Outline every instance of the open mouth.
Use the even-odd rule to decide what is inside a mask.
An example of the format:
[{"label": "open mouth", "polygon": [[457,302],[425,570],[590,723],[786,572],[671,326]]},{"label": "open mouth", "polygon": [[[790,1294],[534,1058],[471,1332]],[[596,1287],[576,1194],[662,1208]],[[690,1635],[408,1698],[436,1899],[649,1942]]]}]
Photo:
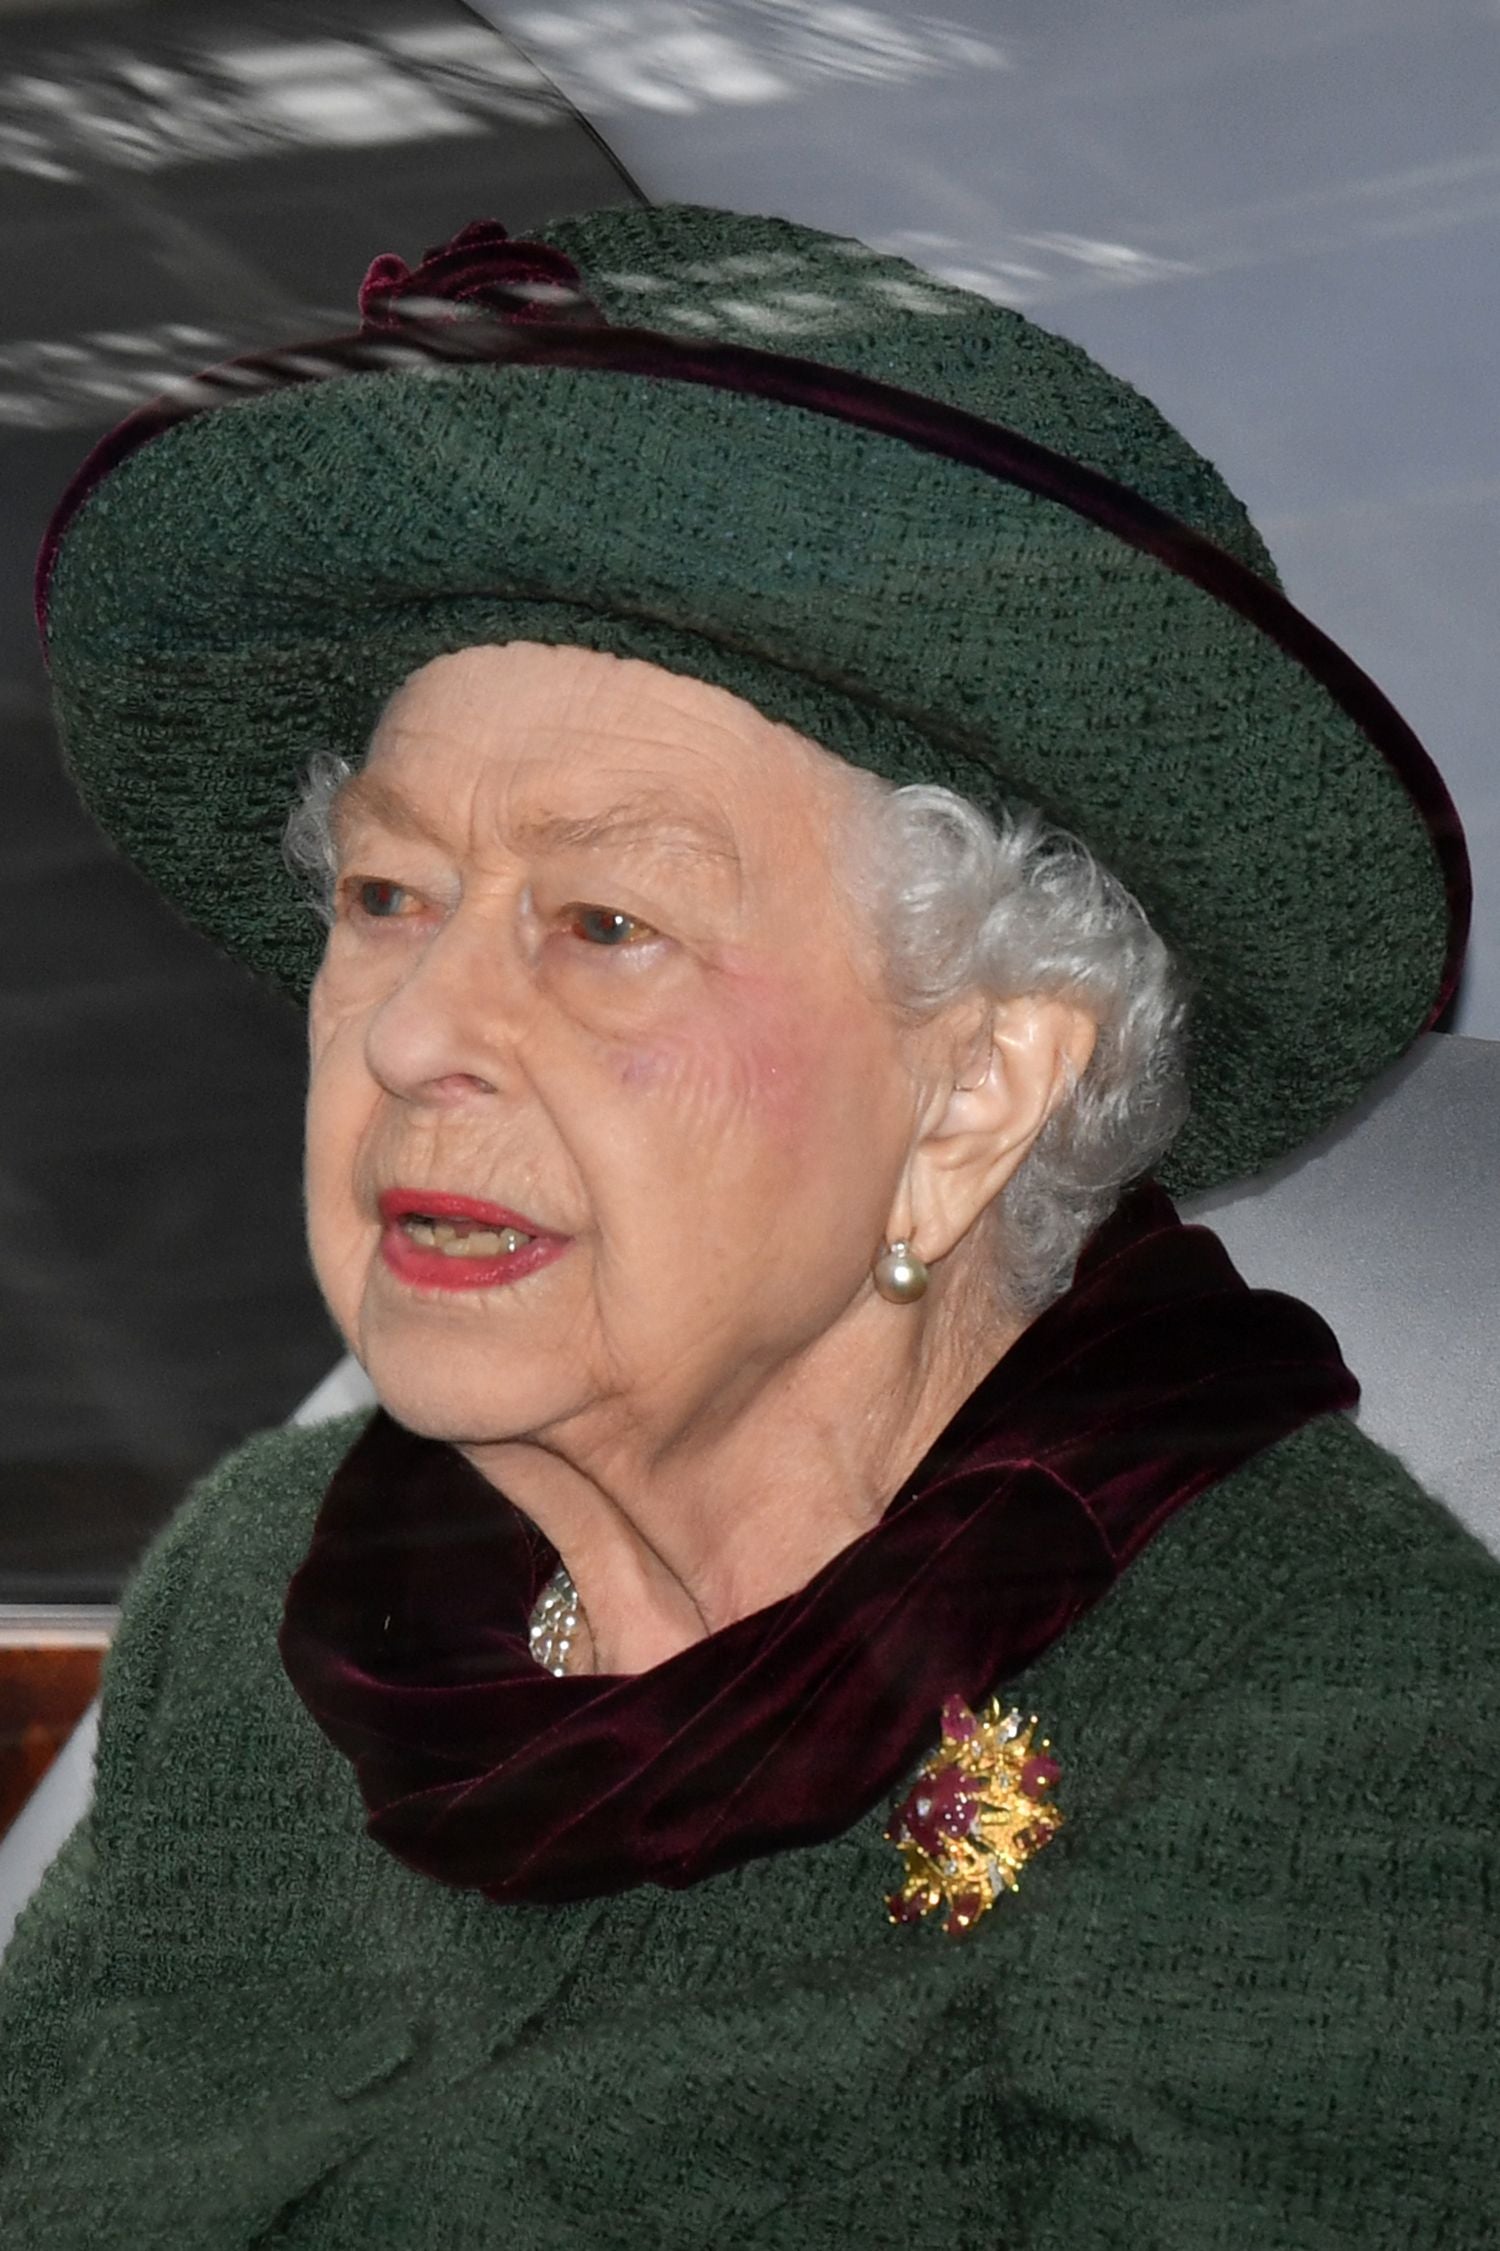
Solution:
[{"label": "open mouth", "polygon": [[559,1258],[569,1247],[571,1238],[539,1228],[522,1214],[477,1199],[432,1189],[392,1188],[377,1198],[382,1220],[381,1253],[385,1266],[395,1277],[421,1291],[440,1292],[487,1290],[519,1282]]}]

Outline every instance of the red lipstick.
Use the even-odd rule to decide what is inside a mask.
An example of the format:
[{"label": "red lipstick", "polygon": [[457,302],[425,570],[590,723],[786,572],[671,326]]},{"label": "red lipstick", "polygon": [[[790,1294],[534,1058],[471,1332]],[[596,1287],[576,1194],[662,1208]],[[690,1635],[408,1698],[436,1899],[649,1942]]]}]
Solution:
[{"label": "red lipstick", "polygon": [[[380,1193],[377,1204],[384,1224],[379,1250],[387,1268],[399,1279],[419,1289],[449,1292],[493,1288],[522,1279],[553,1261],[569,1247],[572,1238],[544,1228],[529,1217],[481,1200],[437,1191],[397,1187]],[[435,1227],[456,1226],[459,1235],[483,1232],[498,1236],[509,1232],[529,1238],[513,1247],[466,1253],[451,1252],[413,1236],[412,1227],[426,1221]]]}]

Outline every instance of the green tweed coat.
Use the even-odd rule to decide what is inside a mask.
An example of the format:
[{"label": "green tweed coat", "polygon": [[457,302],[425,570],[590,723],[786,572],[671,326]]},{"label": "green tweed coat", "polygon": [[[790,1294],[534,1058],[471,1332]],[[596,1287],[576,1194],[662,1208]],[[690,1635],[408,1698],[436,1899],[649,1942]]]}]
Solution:
[{"label": "green tweed coat", "polygon": [[888,1925],[882,1902],[897,1870],[879,1809],[828,1845],[770,1856],[676,1894],[648,1889],[568,1907],[498,1907],[411,1874],[365,1838],[356,1780],[293,1695],[275,1651],[281,1598],[353,1423],[259,1437],[204,1482],[141,1566],[108,1667],[96,1802],[25,1914],[0,1978],[0,2236],[8,2251],[226,2251],[276,2245],[319,2251],[699,2251],[722,2245],[1056,2251],[1474,2251],[1500,2242],[1500,1567],[1341,1416],[1308,1424],[1179,1513],[1107,1596],[1004,1693],[1041,1717],[1059,1755],[1065,1828],[967,1937]]}]

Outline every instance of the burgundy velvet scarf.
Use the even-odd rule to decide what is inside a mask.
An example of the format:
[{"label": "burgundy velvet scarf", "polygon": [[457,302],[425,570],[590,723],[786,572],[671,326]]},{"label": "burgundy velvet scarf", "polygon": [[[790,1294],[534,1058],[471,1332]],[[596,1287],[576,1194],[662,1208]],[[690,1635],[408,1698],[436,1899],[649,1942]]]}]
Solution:
[{"label": "burgundy velvet scarf", "polygon": [[954,1692],[972,1704],[1024,1669],[1104,1592],[1176,1509],[1310,1418],[1354,1405],[1359,1393],[1322,1318],[1292,1298],[1247,1288],[1211,1232],[1181,1225],[1167,1196],[1150,1184],[1134,1190],[1085,1250],[1072,1289],[1032,1324],[971,1395],[874,1527],[832,1559],[805,1587],[639,1675],[554,1679],[529,1657],[528,1620],[557,1556],[517,1509],[446,1445],[411,1435],[379,1411],[335,1474],[319,1511],[309,1553],[289,1586],[279,1648],[290,1681],[325,1734],[354,1764],[373,1838],[414,1870],[503,1902],[577,1900],[649,1882],[678,1888],[772,1850],[827,1840],[868,1812],[935,1743],[941,1703]]}]

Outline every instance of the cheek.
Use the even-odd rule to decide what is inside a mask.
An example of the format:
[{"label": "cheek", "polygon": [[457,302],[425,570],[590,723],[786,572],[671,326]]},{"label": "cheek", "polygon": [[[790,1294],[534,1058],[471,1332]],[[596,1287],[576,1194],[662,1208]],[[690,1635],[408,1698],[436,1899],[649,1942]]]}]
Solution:
[{"label": "cheek", "polygon": [[771,1140],[794,1141],[802,1123],[807,1101],[806,1077],[793,1050],[763,1026],[735,1041],[724,1039],[721,1026],[695,1027],[689,1024],[618,1053],[614,1073],[622,1092],[672,1114],[688,1134],[714,1127],[720,1136],[733,1130],[758,1131]]},{"label": "cheek", "polygon": [[739,969],[722,975],[711,998],[645,1037],[615,1049],[614,1074],[623,1094],[672,1113],[685,1140],[700,1140],[724,1156],[739,1142],[746,1160],[805,1162],[819,1142],[838,1133],[866,1098],[873,1044],[851,1028],[847,1013],[762,970]]}]

